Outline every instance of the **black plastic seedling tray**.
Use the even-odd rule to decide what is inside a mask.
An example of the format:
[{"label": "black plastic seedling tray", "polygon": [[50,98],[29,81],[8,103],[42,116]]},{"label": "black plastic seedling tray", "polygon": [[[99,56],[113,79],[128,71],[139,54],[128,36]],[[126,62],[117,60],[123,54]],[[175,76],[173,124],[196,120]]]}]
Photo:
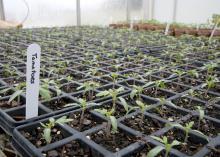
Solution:
[{"label": "black plastic seedling tray", "polygon": [[[38,117],[27,120],[16,120],[16,116],[24,118],[25,110],[25,95],[22,96],[23,105],[5,109],[0,108],[0,125],[12,138],[13,145],[23,157],[50,157],[65,156],[61,150],[65,150],[67,156],[116,157],[141,157],[157,146],[164,146],[163,144],[153,139],[152,136],[161,137],[165,135],[169,137],[173,133],[177,139],[182,140],[183,132],[180,128],[167,127],[166,123],[178,123],[183,125],[193,120],[197,127],[198,113],[195,106],[201,106],[204,110],[205,114],[201,129],[204,134],[208,136],[209,141],[196,132],[190,130],[190,139],[191,143],[186,146],[193,147],[189,152],[182,150],[182,146],[172,148],[169,156],[174,157],[192,156],[197,157],[212,157],[217,155],[220,144],[219,134],[220,122],[220,101],[210,104],[213,99],[220,97],[219,84],[209,90],[203,86],[207,81],[208,76],[220,77],[218,46],[208,45],[212,48],[212,52],[206,53],[207,49],[202,52],[198,48],[198,43],[202,42],[207,45],[206,39],[201,40],[184,37],[175,40],[161,34],[148,32],[138,32],[87,27],[75,28],[65,28],[37,29],[26,29],[17,31],[7,30],[7,38],[4,38],[5,31],[0,31],[0,52],[0,90],[25,81],[26,66],[25,66],[26,58],[25,54],[26,48],[30,43],[37,42],[42,48],[41,79],[49,79],[55,81],[57,86],[50,84],[49,88],[52,93],[51,100],[40,100]],[[115,145],[107,142],[112,140],[105,136],[105,130],[108,119],[93,109],[112,109],[112,97],[99,97],[95,95],[102,91],[123,87],[124,91],[120,92],[116,98],[123,97],[131,106],[136,106],[137,95],[132,99],[129,93],[137,86],[141,87],[151,81],[156,81],[151,85],[144,88],[140,95],[140,100],[147,105],[152,105],[144,111],[144,117],[143,126],[139,126],[138,121],[142,112],[137,108],[127,114],[121,102],[117,99],[115,116],[117,120],[119,133],[115,135]],[[41,128],[40,122],[45,123],[52,117],[56,119],[62,116],[72,117],[75,122],[57,126],[59,132],[60,138],[47,145],[42,138],[39,143],[32,142],[42,136],[35,130]],[[85,98],[87,102],[98,104],[86,107],[86,116],[91,122],[79,129],[78,120],[82,109],[76,107],[63,107],[69,103],[78,103],[80,98]],[[91,89],[92,95],[86,94],[84,88],[76,89],[83,84],[94,81],[100,85]],[[16,69],[16,73],[11,76],[5,76],[3,72],[6,64]],[[216,62],[218,66],[209,71],[204,66]],[[0,97],[0,102],[10,98],[10,93]],[[189,74],[190,70],[196,70],[198,77]],[[57,87],[61,90],[61,95],[56,95]],[[164,157],[165,149],[159,154]],[[161,105],[160,100],[164,100],[165,104]],[[186,45],[194,48],[188,50]],[[171,106],[170,101],[178,107]],[[190,96],[191,89],[195,92]],[[112,78],[117,73],[117,79]],[[177,76],[178,72],[183,74]]]}]

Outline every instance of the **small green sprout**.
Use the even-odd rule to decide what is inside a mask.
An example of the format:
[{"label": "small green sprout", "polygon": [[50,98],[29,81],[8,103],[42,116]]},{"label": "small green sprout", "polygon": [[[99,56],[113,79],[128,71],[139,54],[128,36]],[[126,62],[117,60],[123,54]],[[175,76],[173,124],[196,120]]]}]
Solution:
[{"label": "small green sprout", "polygon": [[118,96],[120,92],[124,91],[124,89],[125,88],[121,87],[117,89],[110,89],[107,91],[108,90],[102,91],[95,96],[100,97],[102,97],[105,96],[103,97],[110,96],[112,97],[113,106],[114,110],[116,109],[116,105],[117,97]]},{"label": "small green sprout", "polygon": [[130,98],[133,99],[136,95],[139,101],[140,99],[141,101],[141,94],[143,93],[144,89],[148,87],[153,84],[155,83],[153,82],[148,82],[148,83],[142,86],[140,86],[132,85],[133,88],[130,94]]},{"label": "small green sprout", "polygon": [[62,125],[69,122],[73,120],[74,119],[68,119],[66,118],[68,117],[64,116],[60,118],[59,117],[56,121],[54,118],[50,118],[48,123],[45,124],[41,123],[40,123],[43,128],[44,128],[42,136],[43,136],[43,140],[44,138],[45,140],[48,144],[51,143],[52,139],[51,134],[51,129],[53,128],[58,124]]},{"label": "small green sprout", "polygon": [[156,82],[155,80],[155,85],[156,87],[155,92],[155,96],[157,96],[158,92],[158,88],[165,88],[166,86],[165,81],[163,80],[157,80]]},{"label": "small green sprout", "polygon": [[199,118],[198,127],[198,131],[200,129],[201,121],[204,119],[205,113],[201,106],[196,106],[196,110],[199,114]]},{"label": "small green sprout", "polygon": [[187,74],[192,77],[194,78],[198,78],[199,76],[199,74],[197,70],[190,70],[186,72],[188,73]]},{"label": "small green sprout", "polygon": [[87,107],[93,105],[98,105],[95,103],[89,103],[85,100],[80,98],[78,101],[80,102],[78,103],[71,103],[64,106],[65,107],[76,106],[81,108],[82,109],[80,119],[80,124],[79,122],[80,127],[78,128],[81,128],[82,123],[83,125],[85,111]]},{"label": "small green sprout", "polygon": [[152,107],[151,105],[145,104],[142,102],[138,100],[137,99],[136,104],[137,104],[139,109],[140,109],[141,113],[141,117],[139,125],[140,124],[141,127],[143,125],[144,117],[144,112],[148,109]]},{"label": "small green sprout", "polygon": [[101,85],[97,82],[93,81],[87,81],[83,83],[82,83],[80,87],[77,88],[77,90],[79,90],[83,88],[84,88],[84,90],[83,94],[85,98],[85,96],[88,91],[88,96],[89,100],[92,100],[93,98],[93,93],[95,89],[96,88],[100,86]]},{"label": "small green sprout", "polygon": [[192,128],[194,124],[194,122],[192,121],[190,122],[185,124],[185,126],[182,125],[177,123],[172,123],[174,124],[168,123],[167,126],[177,127],[183,129],[185,133],[184,143],[187,143],[189,135],[189,133],[191,130],[197,133],[202,136],[208,141],[208,137],[201,132],[197,130],[192,130]]},{"label": "small green sprout", "polygon": [[[172,147],[177,146],[181,144],[182,143],[176,140],[175,139],[172,143],[168,143],[168,138],[165,136],[164,136],[161,138],[155,136],[151,136],[152,138],[164,144],[165,146],[165,153],[165,157],[169,157],[168,156],[170,152]],[[149,154],[148,152],[147,157],[156,157],[164,148],[164,147],[160,146],[156,146],[156,147],[149,151]]]},{"label": "small green sprout", "polygon": [[126,112],[126,115],[130,113],[132,111],[138,108],[139,107],[135,107],[128,105],[128,104],[124,98],[120,97],[119,98],[120,102],[123,106]]},{"label": "small green sprout", "polygon": [[95,109],[96,112],[98,112],[104,116],[108,119],[108,123],[106,129],[107,138],[108,137],[110,137],[111,133],[114,134],[118,132],[118,129],[117,120],[113,115],[113,114],[115,111],[113,108],[112,109],[108,111],[109,110],[103,109]]}]

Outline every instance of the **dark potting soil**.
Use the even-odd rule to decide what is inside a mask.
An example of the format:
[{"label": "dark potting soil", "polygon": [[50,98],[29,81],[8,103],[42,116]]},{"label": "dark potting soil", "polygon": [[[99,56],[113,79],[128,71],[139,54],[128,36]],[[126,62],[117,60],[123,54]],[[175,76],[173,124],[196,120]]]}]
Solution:
[{"label": "dark potting soil", "polygon": [[[113,112],[113,116],[116,116],[114,117],[119,118],[125,115],[126,113],[126,112],[122,105],[116,103],[116,108],[114,114]],[[113,108],[113,104],[111,103],[106,104],[102,105],[103,106],[99,108],[101,109],[105,109],[110,110]],[[133,111],[129,112],[132,113],[132,112]]]},{"label": "dark potting soil", "polygon": [[[218,83],[216,83],[215,87],[209,89],[209,90],[213,92],[220,93],[220,84]],[[207,90],[208,89],[207,86],[202,89]]]},{"label": "dark potting soil", "polygon": [[7,99],[6,101],[4,100],[0,100],[0,109],[2,109],[3,110],[12,108],[23,105],[25,103],[22,102],[18,103],[17,101],[13,101],[9,103]]},{"label": "dark potting soil", "polygon": [[[153,149],[153,146],[149,145],[151,144],[146,143],[143,147],[142,149],[139,149],[131,154],[129,154],[129,157],[147,157],[148,152],[152,149]],[[157,157],[161,157],[163,156],[159,156]]]},{"label": "dark potting soil", "polygon": [[[179,83],[190,86],[197,86],[203,83],[195,80],[196,79],[192,79],[184,77],[179,79],[180,82]],[[178,82],[178,78],[177,80],[174,81],[177,82]]]},{"label": "dark potting soil", "polygon": [[72,80],[77,81],[84,79],[88,79],[89,77],[88,75],[87,77],[83,74],[77,73],[73,71],[67,71],[69,72],[65,75],[73,77],[72,78]]},{"label": "dark potting soil", "polygon": [[26,81],[26,78],[20,77],[15,77],[11,78],[4,79],[2,80],[10,85],[21,83]]},{"label": "dark potting soil", "polygon": [[199,90],[195,90],[194,93],[195,93],[195,97],[196,97],[204,101],[208,101],[213,99],[219,96],[209,93],[205,94],[207,93],[204,91]]},{"label": "dark potting soil", "polygon": [[212,150],[209,154],[204,157],[219,157],[220,155],[220,146],[217,146],[214,148],[209,147],[210,150]]},{"label": "dark potting soil", "polygon": [[171,76],[171,74],[166,72],[156,72],[158,73],[154,73],[153,75],[158,76],[162,78],[167,78]]},{"label": "dark potting soil", "polygon": [[208,106],[205,110],[205,114],[207,114],[209,116],[217,119],[220,120],[220,111],[219,113],[220,108],[215,106]]},{"label": "dark potting soil", "polygon": [[80,98],[85,100],[88,101],[86,102],[91,101],[99,98],[96,97],[97,92],[93,91],[89,91],[85,92],[74,94],[71,96],[78,98],[76,99],[80,99]]},{"label": "dark potting soil", "polygon": [[170,130],[163,135],[163,136],[167,136],[168,138],[169,143],[170,143],[175,140],[177,140],[181,142],[182,142],[182,144],[177,146],[175,146],[172,148],[179,150],[181,152],[191,156],[198,152],[204,145],[208,143],[209,142],[204,139],[201,140],[204,142],[202,142],[198,139],[201,137],[194,137],[193,139],[192,135],[189,134],[189,136],[186,144],[184,144],[185,133],[181,130],[177,129],[172,129]]},{"label": "dark potting soil", "polygon": [[48,102],[45,102],[42,104],[53,110],[60,110],[66,107],[64,106],[71,103],[73,103],[73,100],[72,100],[68,98],[61,98],[53,100],[52,100]]},{"label": "dark potting soil", "polygon": [[187,113],[182,111],[179,111],[171,107],[169,107],[165,105],[161,106],[158,106],[160,107],[150,109],[148,112],[154,114],[167,120],[171,122],[172,122],[176,121],[180,119],[184,116],[188,114]]},{"label": "dark potting soil", "polygon": [[[114,152],[116,152],[123,148],[124,148],[134,142],[136,142],[136,137],[125,133],[123,131],[119,130],[119,132],[113,135],[112,133],[110,137],[107,137],[105,130],[101,130],[99,131],[94,133],[90,135],[91,139],[92,140],[98,144],[99,144],[108,150]],[[103,140],[104,139],[106,140]]]},{"label": "dark potting soil", "polygon": [[[57,93],[56,92],[51,90],[50,88],[49,90],[51,98],[53,98],[57,96]],[[44,99],[40,94],[39,97],[39,101],[44,101]]]},{"label": "dark potting soil", "polygon": [[187,122],[189,122],[194,121],[194,124],[192,128],[193,129],[201,131],[201,132],[210,137],[216,137],[220,131],[220,124],[214,123],[213,121],[206,119],[202,119],[200,122],[200,128],[199,125],[199,117],[194,116],[187,120]]},{"label": "dark potting soil", "polygon": [[[14,93],[13,90],[10,90],[4,93],[0,93],[0,98],[3,97],[9,96],[13,94]],[[0,89],[0,91],[6,89],[4,88],[2,89]]]},{"label": "dark potting soil", "polygon": [[82,143],[78,141],[71,141],[71,142],[64,145],[60,147],[48,151],[43,153],[47,157],[95,157],[92,153],[89,147],[86,146]]},{"label": "dark potting soil", "polygon": [[172,83],[166,83],[168,84],[164,84],[166,85],[166,89],[170,90],[174,92],[181,93],[189,89],[189,87],[182,86],[178,84]]},{"label": "dark potting soil", "polygon": [[144,117],[144,121],[142,121],[141,116],[143,115],[139,114],[135,116],[133,116],[130,118],[129,119],[125,119],[122,123],[127,126],[133,128],[133,129],[141,132],[147,135],[149,135],[155,132],[164,127],[164,123],[156,119],[149,117],[146,116]]},{"label": "dark potting soil", "polygon": [[145,90],[143,92],[144,95],[155,98],[161,98],[162,97],[167,99],[168,98],[172,96],[173,96],[173,94],[166,92],[160,89],[157,89],[156,91],[156,87],[151,87],[153,88],[148,88]]},{"label": "dark potting soil", "polygon": [[[147,154],[150,153],[148,152],[154,148],[154,147],[148,144],[149,145],[145,144],[144,148],[141,149],[134,153],[130,154],[129,153],[129,157],[147,157]],[[164,157],[165,155],[165,151],[162,150],[156,157]],[[169,154],[168,157],[171,157]]]},{"label": "dark potting soil", "polygon": [[71,84],[63,85],[60,89],[66,93],[71,93],[79,91],[76,89],[80,86],[78,84],[70,83]]},{"label": "dark potting soil", "polygon": [[82,132],[83,131],[90,129],[97,126],[98,124],[102,124],[103,121],[99,118],[97,118],[90,113],[91,112],[86,111],[84,115],[84,119],[81,125],[80,122],[81,112],[78,112],[70,114],[69,115],[68,117],[74,120],[70,122],[69,121],[68,125],[73,128],[77,130]]},{"label": "dark potting soil", "polygon": [[195,110],[196,108],[196,106],[201,106],[203,109],[205,105],[206,104],[201,102],[185,97],[181,97],[173,100],[171,101],[177,106],[190,110]]},{"label": "dark potting soil", "polygon": [[[38,148],[43,146],[47,145],[47,143],[45,139],[44,140],[42,135],[43,133],[43,129],[42,127],[38,127],[33,129],[32,129],[28,131],[21,131],[21,134],[26,138],[34,145]],[[55,126],[55,127],[51,129],[51,136],[52,138],[51,143],[53,143],[57,141],[61,140],[65,137],[62,132],[59,128]]]}]

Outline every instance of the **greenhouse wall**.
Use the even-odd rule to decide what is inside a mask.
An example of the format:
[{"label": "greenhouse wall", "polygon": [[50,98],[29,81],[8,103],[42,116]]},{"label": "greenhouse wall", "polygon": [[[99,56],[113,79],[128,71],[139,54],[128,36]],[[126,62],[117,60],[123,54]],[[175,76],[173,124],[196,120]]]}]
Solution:
[{"label": "greenhouse wall", "polygon": [[[59,26],[76,25],[76,0],[24,0],[3,0],[4,4],[6,20],[20,22],[24,21],[28,11],[27,7],[24,2],[27,1],[30,11],[27,20],[25,20],[24,25],[26,27],[55,26]],[[81,20],[83,25],[107,25],[113,22],[126,21],[126,0],[81,0]],[[205,23],[211,17],[214,12],[220,14],[220,0],[178,0],[177,7],[176,21],[184,23]],[[146,20],[149,16],[149,9],[149,5],[148,1],[154,1],[153,14],[153,18],[165,22],[173,22],[173,12],[174,0],[130,0],[130,20]]]}]

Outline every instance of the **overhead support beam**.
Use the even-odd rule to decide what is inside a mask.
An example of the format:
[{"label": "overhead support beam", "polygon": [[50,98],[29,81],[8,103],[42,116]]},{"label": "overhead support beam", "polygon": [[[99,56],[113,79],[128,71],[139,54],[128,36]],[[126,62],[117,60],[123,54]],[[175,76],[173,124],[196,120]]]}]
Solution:
[{"label": "overhead support beam", "polygon": [[147,2],[148,6],[148,18],[146,19],[150,20],[154,19],[154,15],[155,5],[155,0],[148,0],[148,4]]},{"label": "overhead support beam", "polygon": [[178,0],[174,0],[173,12],[173,16],[172,21],[175,22],[176,22],[177,18],[177,10],[178,4]]},{"label": "overhead support beam", "polygon": [[130,20],[130,0],[126,0],[126,20],[129,24]]},{"label": "overhead support beam", "polygon": [[142,7],[143,13],[143,20],[147,20],[148,18],[148,0],[143,0],[143,7],[142,5],[143,9]]},{"label": "overhead support beam", "polygon": [[81,26],[81,9],[80,0],[76,0],[76,10],[77,22],[77,26]]},{"label": "overhead support beam", "polygon": [[3,0],[0,0],[0,20],[5,20],[4,6]]},{"label": "overhead support beam", "polygon": [[152,4],[151,9],[152,7],[151,12],[151,19],[154,19],[155,17],[155,0],[152,0]]}]

